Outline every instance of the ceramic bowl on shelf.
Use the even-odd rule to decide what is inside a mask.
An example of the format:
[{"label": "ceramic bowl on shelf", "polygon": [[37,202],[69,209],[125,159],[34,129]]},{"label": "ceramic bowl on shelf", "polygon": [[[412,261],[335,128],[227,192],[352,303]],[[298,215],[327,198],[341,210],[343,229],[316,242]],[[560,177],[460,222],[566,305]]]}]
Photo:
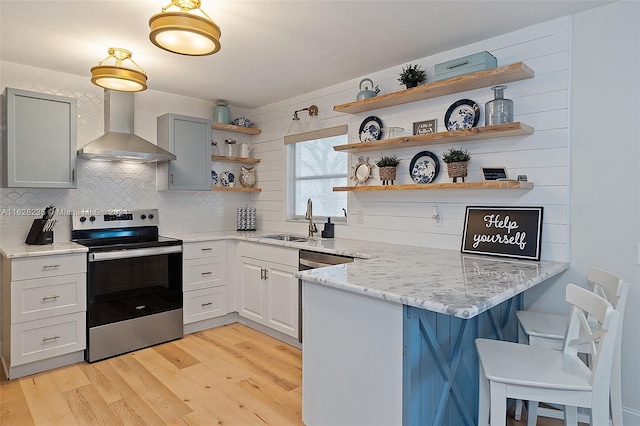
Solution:
[{"label": "ceramic bowl on shelf", "polygon": [[232,124],[238,126],[246,127],[248,128],[253,126],[253,122],[247,118],[243,117],[238,117],[240,118],[235,118],[232,122]]}]

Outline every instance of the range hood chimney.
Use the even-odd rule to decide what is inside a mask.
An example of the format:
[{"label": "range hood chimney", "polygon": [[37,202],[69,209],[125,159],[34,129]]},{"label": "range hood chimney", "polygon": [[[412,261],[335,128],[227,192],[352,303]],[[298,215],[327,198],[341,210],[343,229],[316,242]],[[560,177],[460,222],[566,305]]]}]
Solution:
[{"label": "range hood chimney", "polygon": [[104,96],[104,112],[105,134],[86,145],[77,151],[78,157],[86,159],[121,160],[140,162],[165,162],[176,159],[175,155],[134,134],[134,93],[115,91],[105,89]]}]

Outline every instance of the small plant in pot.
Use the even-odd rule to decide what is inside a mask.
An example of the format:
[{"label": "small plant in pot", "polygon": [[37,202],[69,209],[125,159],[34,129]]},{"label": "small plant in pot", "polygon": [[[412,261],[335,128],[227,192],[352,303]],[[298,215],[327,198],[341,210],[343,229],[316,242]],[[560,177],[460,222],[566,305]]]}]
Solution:
[{"label": "small plant in pot", "polygon": [[462,177],[462,182],[464,182],[467,175],[468,167],[468,162],[471,158],[468,150],[451,148],[442,155],[443,162],[447,164],[448,177],[453,178],[453,182],[456,183],[458,177]]},{"label": "small plant in pot", "polygon": [[390,156],[381,155],[379,159],[375,161],[379,169],[379,175],[383,185],[393,184],[393,182],[396,178],[397,170],[397,166],[402,162],[396,155]]},{"label": "small plant in pot", "polygon": [[405,85],[407,89],[418,86],[419,85],[426,81],[427,75],[425,70],[418,64],[410,64],[405,67],[403,67],[402,71],[399,75],[398,81]]}]

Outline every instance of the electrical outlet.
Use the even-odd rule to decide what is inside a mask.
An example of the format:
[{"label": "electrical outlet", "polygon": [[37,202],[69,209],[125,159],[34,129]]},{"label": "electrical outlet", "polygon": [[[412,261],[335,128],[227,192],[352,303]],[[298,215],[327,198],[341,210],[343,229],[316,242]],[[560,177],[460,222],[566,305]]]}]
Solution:
[{"label": "electrical outlet", "polygon": [[359,224],[364,224],[364,210],[357,210],[356,213],[356,223]]},{"label": "electrical outlet", "polygon": [[432,209],[432,222],[434,227],[442,227],[442,219],[438,206],[433,206]]},{"label": "electrical outlet", "polygon": [[224,206],[218,206],[218,216],[223,217],[224,215]]}]

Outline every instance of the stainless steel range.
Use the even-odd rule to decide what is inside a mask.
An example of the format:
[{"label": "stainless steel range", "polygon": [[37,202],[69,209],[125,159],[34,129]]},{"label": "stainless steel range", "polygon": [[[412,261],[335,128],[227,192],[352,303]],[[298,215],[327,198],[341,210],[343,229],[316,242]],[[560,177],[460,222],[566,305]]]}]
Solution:
[{"label": "stainless steel range", "polygon": [[182,240],[158,236],[159,216],[158,210],[150,209],[72,216],[72,240],[89,248],[87,260],[87,328],[87,341],[86,360],[92,362],[160,343],[181,338],[183,333],[182,260]]}]

